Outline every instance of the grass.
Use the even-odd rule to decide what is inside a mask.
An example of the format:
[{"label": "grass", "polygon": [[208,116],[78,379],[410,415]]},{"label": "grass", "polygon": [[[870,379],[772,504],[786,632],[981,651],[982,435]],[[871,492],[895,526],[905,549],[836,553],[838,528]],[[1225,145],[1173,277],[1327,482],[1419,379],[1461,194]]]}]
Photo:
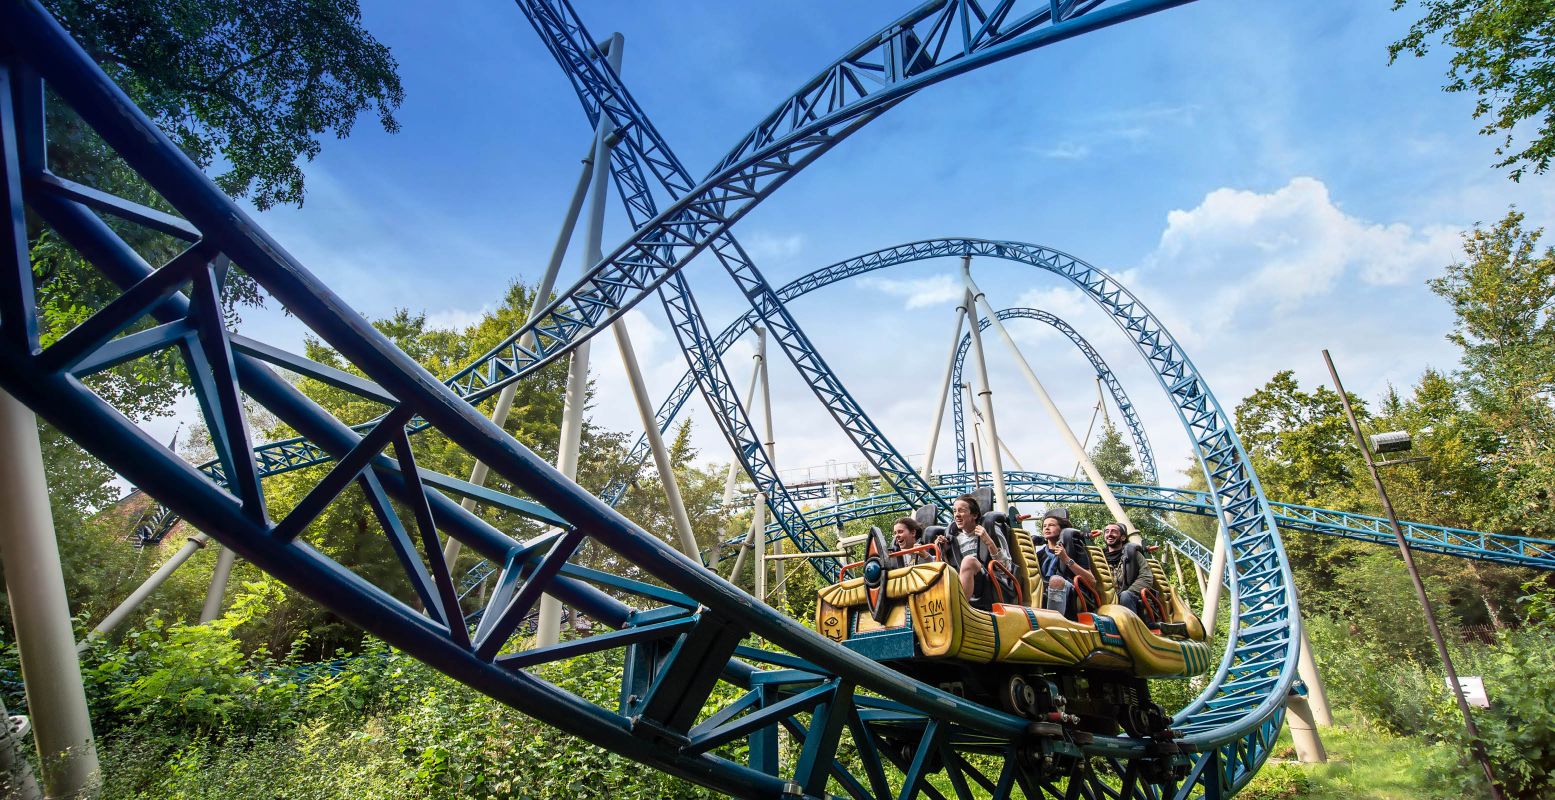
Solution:
[{"label": "grass", "polygon": [[1442,746],[1427,744],[1418,739],[1400,738],[1369,728],[1359,716],[1345,709],[1337,709],[1335,726],[1318,731],[1329,757],[1328,763],[1307,765],[1297,763],[1288,730],[1283,731],[1269,762],[1237,797],[1247,800],[1458,800],[1459,796],[1436,789],[1426,783],[1427,764]]}]

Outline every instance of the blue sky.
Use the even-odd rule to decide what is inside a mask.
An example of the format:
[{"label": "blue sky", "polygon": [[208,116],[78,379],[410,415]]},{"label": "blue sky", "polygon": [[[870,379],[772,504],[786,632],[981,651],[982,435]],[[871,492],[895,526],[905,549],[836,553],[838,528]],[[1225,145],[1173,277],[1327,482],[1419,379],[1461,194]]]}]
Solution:
[{"label": "blue sky", "polygon": [[[1441,53],[1388,66],[1386,47],[1407,29],[1412,11],[1390,13],[1387,2],[1201,1],[1015,58],[924,90],[838,146],[751,213],[735,230],[773,285],[859,253],[937,236],[978,236],[1048,244],[1114,273],[1164,319],[1228,409],[1280,369],[1293,368],[1307,388],[1326,378],[1319,350],[1331,349],[1352,391],[1374,400],[1389,382],[1408,387],[1425,367],[1452,368],[1451,313],[1423,284],[1457,254],[1459,233],[1477,221],[1497,221],[1514,202],[1539,226],[1555,215],[1550,179],[1533,175],[1516,185],[1492,168],[1494,141],[1476,134],[1471,97],[1440,92],[1446,62]],[[306,205],[259,214],[260,223],[358,310],[376,317],[407,306],[446,324],[466,323],[497,301],[509,279],[538,279],[590,134],[569,86],[518,10],[509,3],[454,0],[430,15],[422,3],[364,1],[364,23],[399,59],[406,92],[399,135],[385,135],[367,120],[309,164]],[[653,3],[609,1],[578,4],[593,35],[625,34],[625,81],[692,173],[701,174],[794,87],[906,9],[905,2]],[[921,454],[952,327],[957,262],[905,266],[796,301],[794,312],[855,396],[905,454]],[[975,274],[997,307],[1037,306],[1065,318],[1094,344],[1120,376],[1146,423],[1169,484],[1188,460],[1188,441],[1161,389],[1108,317],[1056,278],[1011,264],[977,263]],[[826,467],[858,457],[780,355],[772,354],[780,467]],[[1028,468],[1070,472],[1074,462],[995,342],[989,342],[1001,432]],[[1068,341],[1028,320],[1011,327],[1074,426],[1083,432],[1096,399],[1090,369]],[[660,398],[685,368],[658,309],[646,302],[630,319],[652,393]],[[597,422],[619,430],[638,427],[609,337],[593,349]],[[687,270],[715,331],[745,309],[716,264],[699,261]],[[708,462],[730,457],[706,414],[697,411],[698,442]],[[253,328],[289,344],[300,336],[275,314],[251,318]],[[737,385],[748,380],[748,341],[728,360]],[[613,198],[605,251],[628,233]],[[566,281],[580,270],[576,252],[562,269]]]}]

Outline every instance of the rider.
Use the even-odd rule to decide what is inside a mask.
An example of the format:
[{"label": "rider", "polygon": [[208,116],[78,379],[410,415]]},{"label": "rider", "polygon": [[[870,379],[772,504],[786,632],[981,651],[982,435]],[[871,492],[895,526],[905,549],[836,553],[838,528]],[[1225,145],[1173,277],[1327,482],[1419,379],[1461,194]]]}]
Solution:
[{"label": "rider", "polygon": [[[922,534],[922,527],[913,517],[905,516],[897,519],[893,524],[893,536],[891,549],[893,553],[917,547]],[[902,566],[909,566],[933,562],[933,556],[927,552],[921,552],[896,557]]]},{"label": "rider", "polygon": [[972,494],[963,494],[953,502],[953,533],[941,534],[936,540],[946,563],[958,566],[960,580],[964,593],[973,607],[987,610],[992,607],[993,595],[986,571],[990,561],[997,559],[1013,574],[1013,559],[1000,537],[993,536],[979,521],[982,516],[980,505]]},{"label": "rider", "polygon": [[1095,581],[1090,555],[1078,530],[1072,528],[1066,508],[1054,508],[1045,512],[1042,524],[1043,547],[1039,549],[1041,572],[1046,588],[1044,595],[1044,608],[1062,613],[1070,619],[1076,619],[1079,609],[1075,580],[1082,579],[1094,587]]},{"label": "rider", "polygon": [[1142,546],[1128,542],[1126,529],[1122,524],[1114,522],[1105,526],[1102,532],[1105,544],[1104,554],[1113,575],[1118,603],[1138,615],[1143,615],[1142,592],[1147,589],[1154,590],[1156,585],[1152,570]]}]

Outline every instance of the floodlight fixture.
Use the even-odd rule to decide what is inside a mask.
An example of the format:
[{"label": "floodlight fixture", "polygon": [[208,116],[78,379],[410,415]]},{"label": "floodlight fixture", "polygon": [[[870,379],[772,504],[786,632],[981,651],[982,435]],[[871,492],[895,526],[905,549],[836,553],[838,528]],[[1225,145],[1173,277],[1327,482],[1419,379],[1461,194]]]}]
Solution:
[{"label": "floodlight fixture", "polygon": [[1406,431],[1395,431],[1375,434],[1369,437],[1372,450],[1378,455],[1399,452],[1405,452],[1412,449],[1412,443],[1411,434]]}]

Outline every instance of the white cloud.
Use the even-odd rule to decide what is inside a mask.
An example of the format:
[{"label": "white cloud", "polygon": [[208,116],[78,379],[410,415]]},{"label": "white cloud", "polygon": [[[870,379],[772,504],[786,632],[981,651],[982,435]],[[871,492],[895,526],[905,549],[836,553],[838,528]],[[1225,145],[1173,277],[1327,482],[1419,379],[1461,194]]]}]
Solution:
[{"label": "white cloud", "polygon": [[1218,315],[1225,316],[1251,301],[1271,302],[1276,309],[1287,309],[1307,299],[1331,294],[1340,280],[1349,274],[1369,285],[1392,285],[1413,282],[1450,262],[1458,241],[1458,229],[1439,225],[1416,228],[1401,223],[1383,224],[1360,219],[1339,209],[1323,183],[1313,178],[1299,176],[1271,194],[1222,187],[1209,193],[1196,209],[1171,211],[1156,251],[1146,260],[1147,272],[1158,278],[1163,273],[1221,278],[1222,288],[1214,294]]},{"label": "white cloud", "polygon": [[1066,141],[1054,146],[1034,149],[1039,155],[1049,158],[1060,160],[1080,160],[1089,156],[1091,152],[1090,146],[1084,144]]},{"label": "white cloud", "polygon": [[490,311],[490,306],[486,305],[476,309],[449,308],[426,312],[426,321],[429,328],[442,329],[461,331],[475,324]]},{"label": "white cloud", "polygon": [[805,236],[799,233],[779,235],[759,231],[739,237],[741,244],[749,255],[759,263],[764,260],[786,260],[795,258],[803,252],[805,245]]},{"label": "white cloud", "polygon": [[964,284],[955,276],[942,273],[923,278],[898,279],[867,275],[859,280],[860,285],[889,295],[906,298],[905,309],[910,310],[954,302],[962,298],[965,291]]}]

